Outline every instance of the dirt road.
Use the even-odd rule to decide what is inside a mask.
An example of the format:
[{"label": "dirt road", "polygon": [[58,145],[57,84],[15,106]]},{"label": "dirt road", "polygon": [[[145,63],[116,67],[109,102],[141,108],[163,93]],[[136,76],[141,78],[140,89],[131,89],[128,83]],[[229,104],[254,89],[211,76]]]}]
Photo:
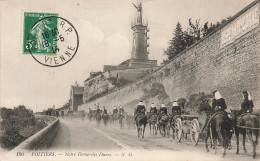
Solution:
[{"label": "dirt road", "polygon": [[[193,157],[201,157],[208,158],[209,160],[213,159],[233,161],[248,160],[246,161],[254,160],[251,156],[252,152],[252,148],[249,142],[247,142],[247,147],[248,153],[245,153],[242,149],[242,144],[241,146],[239,155],[235,154],[236,149],[234,140],[232,143],[233,148],[227,151],[227,155],[223,158],[221,157],[222,151],[221,147],[218,147],[218,152],[216,155],[214,150],[212,148],[208,154],[206,151],[204,142],[201,140],[195,148],[188,136],[188,139],[182,139],[181,142],[177,142],[177,141],[167,137],[164,138],[160,135],[151,135],[148,126],[146,129],[145,136],[144,140],[137,137],[137,131],[134,129],[119,129],[119,125],[114,125],[110,124],[106,127],[103,125],[99,126],[94,122],[90,122],[86,120],[83,121],[78,119],[68,120],[60,119],[60,129],[50,149],[51,150],[87,150],[98,151],[102,150],[109,151],[132,151],[138,155],[142,155],[143,158],[146,155],[152,156],[158,154],[162,155],[161,158],[173,156],[182,156],[181,160],[192,160],[197,159]],[[255,160],[259,160],[259,145],[257,148],[257,157]]]}]

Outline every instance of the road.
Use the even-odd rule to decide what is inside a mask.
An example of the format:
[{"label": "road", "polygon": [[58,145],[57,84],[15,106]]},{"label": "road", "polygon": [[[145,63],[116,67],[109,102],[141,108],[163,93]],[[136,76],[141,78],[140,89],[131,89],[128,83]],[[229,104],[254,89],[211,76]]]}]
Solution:
[{"label": "road", "polygon": [[[166,137],[164,138],[160,135],[155,136],[150,134],[148,126],[146,130],[144,139],[137,138],[137,131],[134,129],[119,129],[119,125],[114,125],[110,124],[106,127],[103,125],[99,126],[94,122],[90,123],[87,119],[83,121],[78,119],[71,120],[65,119],[60,119],[60,127],[59,131],[50,148],[50,150],[70,150],[77,151],[81,150],[88,151],[130,151],[139,156],[144,157],[148,155],[158,157],[157,154],[161,155],[160,158],[172,156],[181,156],[181,160],[184,159],[194,160],[195,158],[202,157],[208,160],[226,160],[231,161],[254,160],[251,155],[252,150],[252,146],[247,141],[247,147],[248,153],[245,153],[242,149],[242,143],[240,143],[240,154],[238,155],[235,154],[236,149],[235,145],[235,141],[232,142],[233,148],[227,151],[227,155],[223,159],[221,156],[222,150],[219,146],[217,155],[212,148],[208,154],[205,149],[205,145],[201,140],[195,148],[188,136],[188,139],[184,139],[180,142],[175,141],[171,138]],[[259,160],[259,145],[257,148],[257,156],[256,160]]]}]

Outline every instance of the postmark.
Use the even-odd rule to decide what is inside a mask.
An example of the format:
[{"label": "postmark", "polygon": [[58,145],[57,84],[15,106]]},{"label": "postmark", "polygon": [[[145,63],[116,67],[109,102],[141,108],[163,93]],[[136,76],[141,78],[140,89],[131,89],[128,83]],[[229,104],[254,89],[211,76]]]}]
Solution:
[{"label": "postmark", "polygon": [[[79,44],[79,37],[77,31],[73,25],[67,20],[64,18],[56,16],[58,15],[45,14],[29,13],[25,13],[24,40],[24,44],[23,49],[24,54],[31,54],[34,60],[42,65],[50,67],[56,67],[64,65],[71,61],[77,52]],[[38,20],[31,26],[25,23],[32,23],[31,21],[35,21],[38,17]],[[30,16],[32,17],[30,21]],[[28,30],[28,25],[30,27]],[[25,39],[26,35],[26,41]]]}]

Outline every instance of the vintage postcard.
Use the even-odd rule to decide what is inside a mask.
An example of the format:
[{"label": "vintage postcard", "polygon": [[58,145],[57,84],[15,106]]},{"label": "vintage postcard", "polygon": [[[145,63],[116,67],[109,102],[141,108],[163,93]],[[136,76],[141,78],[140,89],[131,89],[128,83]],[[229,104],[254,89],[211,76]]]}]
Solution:
[{"label": "vintage postcard", "polygon": [[92,160],[157,161],[241,161],[259,160],[260,156],[259,140],[260,124],[260,0],[36,0],[0,0],[0,157],[0,161],[22,160],[27,161],[49,161],[63,160],[88,161]]}]

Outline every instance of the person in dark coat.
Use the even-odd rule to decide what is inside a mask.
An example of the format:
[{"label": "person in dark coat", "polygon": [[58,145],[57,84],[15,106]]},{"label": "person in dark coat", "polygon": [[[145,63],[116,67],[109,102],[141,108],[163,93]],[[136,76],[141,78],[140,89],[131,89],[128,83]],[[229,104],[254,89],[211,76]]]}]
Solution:
[{"label": "person in dark coat", "polygon": [[120,104],[119,110],[119,114],[124,114],[124,109]]},{"label": "person in dark coat", "polygon": [[157,109],[154,103],[152,103],[150,109],[150,113],[153,114],[157,114]]},{"label": "person in dark coat", "polygon": [[164,104],[162,104],[159,111],[159,121],[163,115],[167,115],[167,109]]},{"label": "person in dark coat", "polygon": [[116,106],[114,106],[113,113],[113,114],[117,114],[118,112],[118,110]]},{"label": "person in dark coat", "polygon": [[142,112],[144,115],[146,110],[144,105],[142,101],[140,101],[137,106],[137,107],[135,111],[135,121],[136,119]]},{"label": "person in dark coat", "polygon": [[161,115],[162,114],[166,114],[167,116],[167,109],[164,104],[162,104],[159,111]]},{"label": "person in dark coat", "polygon": [[59,116],[59,111],[57,109],[56,114],[57,119]]},{"label": "person in dark coat", "polygon": [[95,113],[100,114],[102,113],[102,111],[98,106],[97,110],[98,111]]},{"label": "person in dark coat", "polygon": [[253,107],[254,107],[253,101],[249,92],[247,91],[243,91],[243,95],[244,99],[241,105],[241,109],[239,110],[238,115],[240,115],[244,113],[251,113],[253,111]]},{"label": "person in dark coat", "polygon": [[176,100],[175,102],[174,100],[172,110],[172,114],[173,116],[177,115],[181,115],[181,109]]},{"label": "person in dark coat", "polygon": [[[226,111],[224,110],[228,107],[227,106],[224,99],[222,97],[219,92],[220,91],[215,91],[213,92],[214,98],[212,101],[212,107],[213,115],[211,116],[206,124],[205,128],[206,128],[206,130],[208,129],[209,125],[210,124],[212,119],[221,111]],[[202,129],[202,133],[203,131],[204,129]]]},{"label": "person in dark coat", "polygon": [[103,114],[108,114],[107,111],[107,110],[104,106],[103,108]]}]

